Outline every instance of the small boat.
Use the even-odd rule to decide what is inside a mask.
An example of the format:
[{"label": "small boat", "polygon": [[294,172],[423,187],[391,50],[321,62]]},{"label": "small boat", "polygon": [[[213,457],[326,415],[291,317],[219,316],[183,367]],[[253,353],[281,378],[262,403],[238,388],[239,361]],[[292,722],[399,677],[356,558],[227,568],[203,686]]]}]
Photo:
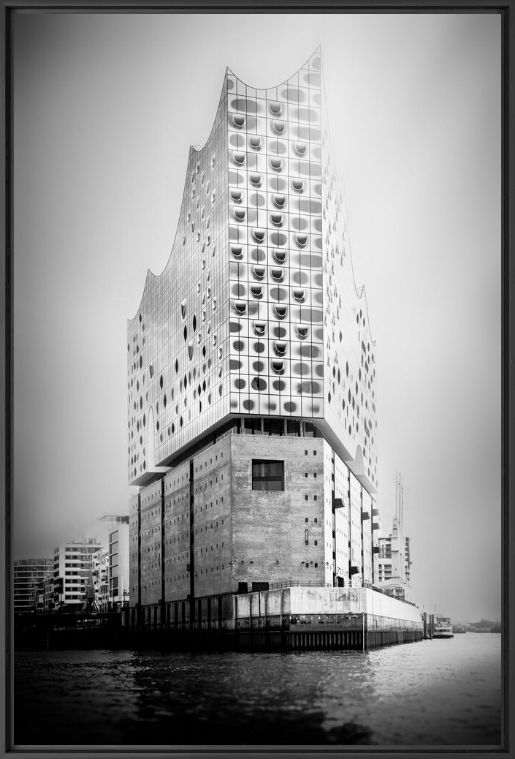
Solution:
[{"label": "small boat", "polygon": [[444,617],[437,617],[435,621],[435,625],[433,635],[434,638],[450,638],[454,637],[453,627],[451,623],[450,618]]}]

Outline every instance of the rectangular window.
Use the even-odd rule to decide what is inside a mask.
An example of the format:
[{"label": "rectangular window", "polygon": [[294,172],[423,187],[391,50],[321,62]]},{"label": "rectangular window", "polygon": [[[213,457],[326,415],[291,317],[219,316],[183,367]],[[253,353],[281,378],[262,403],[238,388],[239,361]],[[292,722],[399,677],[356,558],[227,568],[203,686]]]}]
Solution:
[{"label": "rectangular window", "polygon": [[284,462],[275,460],[252,460],[252,490],[284,491]]}]

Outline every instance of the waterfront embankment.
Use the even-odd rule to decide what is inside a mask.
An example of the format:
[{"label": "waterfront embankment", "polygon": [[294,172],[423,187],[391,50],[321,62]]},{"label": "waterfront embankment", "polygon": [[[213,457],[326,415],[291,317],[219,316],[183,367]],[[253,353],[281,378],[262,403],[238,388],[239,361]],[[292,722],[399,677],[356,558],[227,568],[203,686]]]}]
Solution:
[{"label": "waterfront embankment", "polygon": [[19,620],[15,640],[19,647],[63,648],[108,646],[115,647],[158,647],[182,650],[214,649],[219,650],[361,650],[418,641],[431,636],[432,623],[416,606],[385,595],[368,588],[335,588],[295,586],[270,590],[238,594],[226,594],[195,599],[193,603],[184,600],[144,607],[129,607],[120,614],[101,614],[96,616],[60,614],[46,617],[34,617],[26,622]]}]

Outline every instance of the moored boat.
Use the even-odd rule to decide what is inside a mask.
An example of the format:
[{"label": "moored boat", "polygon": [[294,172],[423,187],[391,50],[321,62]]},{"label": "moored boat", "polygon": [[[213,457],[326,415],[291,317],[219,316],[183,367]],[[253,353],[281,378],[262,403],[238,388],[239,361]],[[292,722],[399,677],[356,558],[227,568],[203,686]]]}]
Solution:
[{"label": "moored boat", "polygon": [[449,617],[437,617],[435,623],[433,635],[434,638],[450,638],[454,637],[453,628]]}]

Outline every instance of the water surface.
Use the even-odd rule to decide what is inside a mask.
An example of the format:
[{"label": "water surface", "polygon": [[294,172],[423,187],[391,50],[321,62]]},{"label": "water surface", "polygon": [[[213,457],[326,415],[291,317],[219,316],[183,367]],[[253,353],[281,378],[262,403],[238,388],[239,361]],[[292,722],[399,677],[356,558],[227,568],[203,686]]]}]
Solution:
[{"label": "water surface", "polygon": [[366,652],[243,653],[199,654],[96,650],[74,651],[15,652],[14,743],[21,745],[91,744],[100,745],[277,745],[362,744],[435,746],[450,745],[499,745],[501,741],[501,678],[500,635],[466,633],[452,639],[425,641]]}]

